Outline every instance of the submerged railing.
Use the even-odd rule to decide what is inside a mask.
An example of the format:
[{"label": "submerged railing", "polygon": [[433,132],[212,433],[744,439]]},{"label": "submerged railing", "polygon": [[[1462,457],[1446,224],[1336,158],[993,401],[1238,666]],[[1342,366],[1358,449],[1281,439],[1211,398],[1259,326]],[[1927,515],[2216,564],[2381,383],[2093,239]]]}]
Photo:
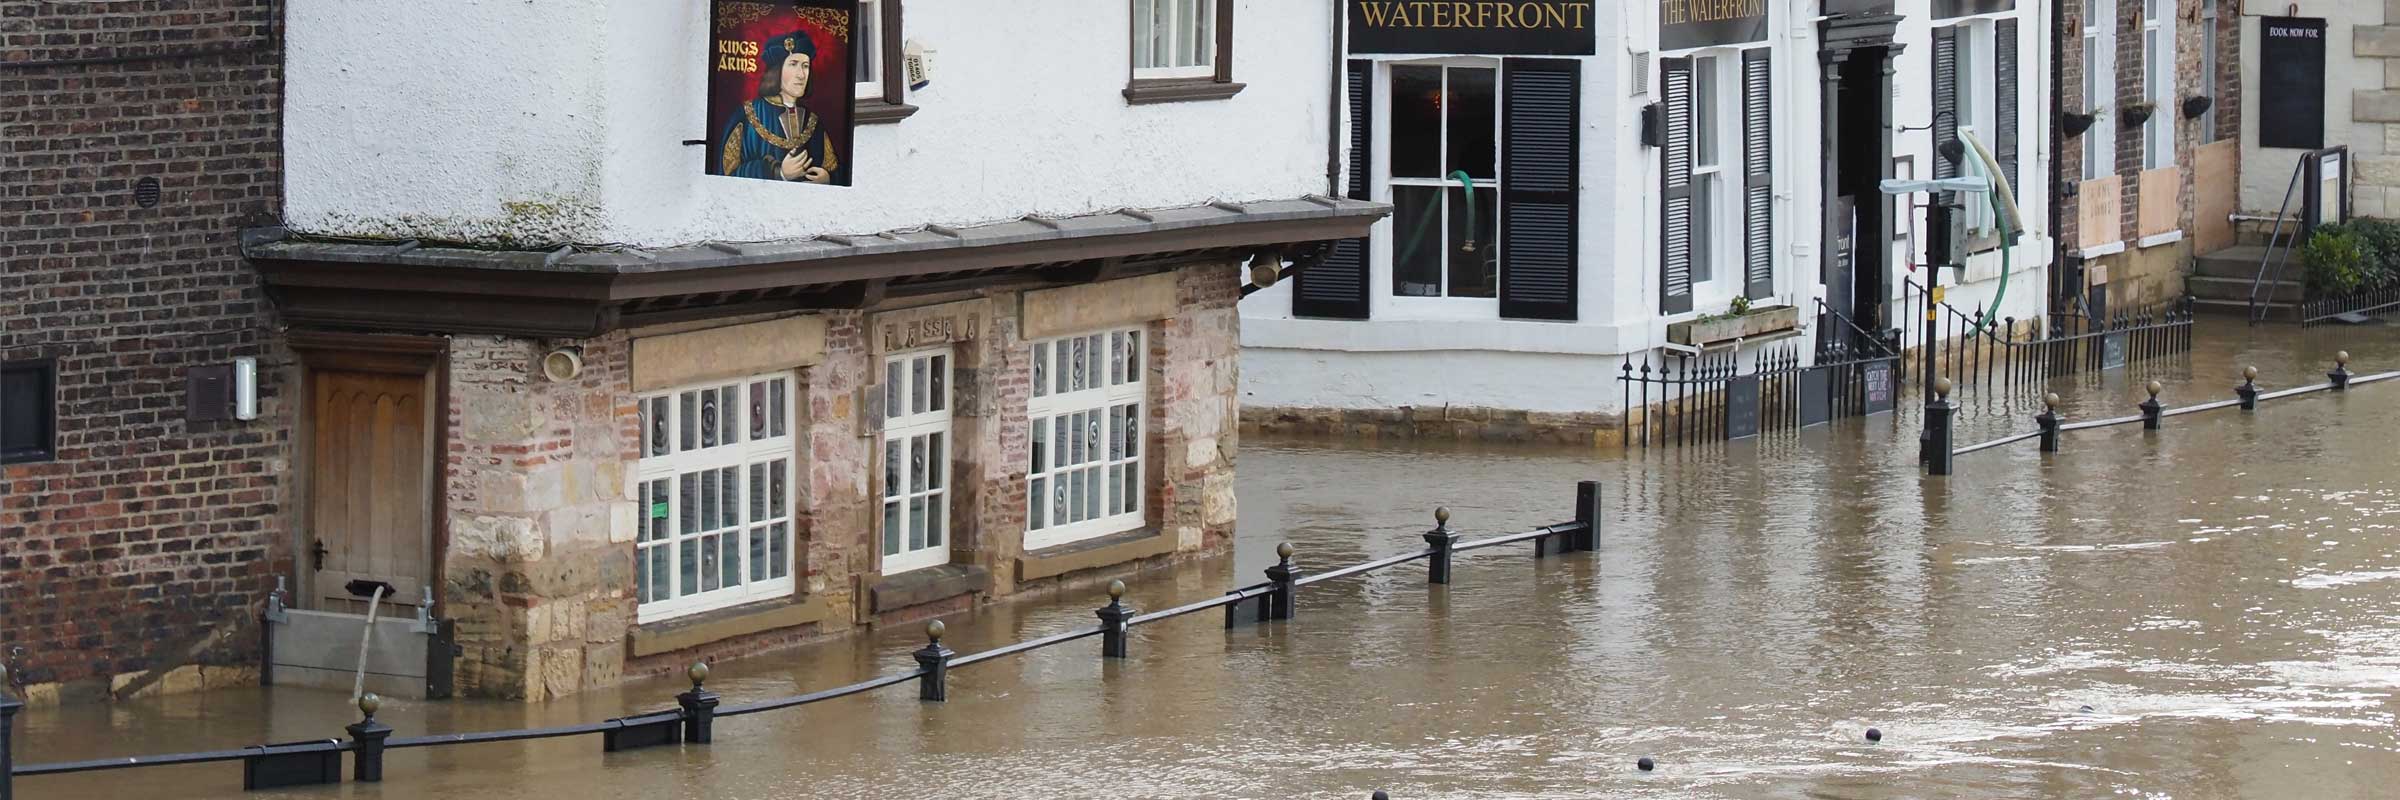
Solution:
[{"label": "submerged railing", "polygon": [[2327,374],[2328,381],[2264,393],[2256,384],[2257,368],[2251,365],[2243,369],[2244,382],[2234,388],[2235,398],[2170,409],[2160,400],[2163,384],[2154,380],[2147,384],[2148,399],[2137,405],[2138,414],[2070,423],[2057,410],[2059,396],[2053,392],[2043,398],[2045,409],[2035,417],[2038,429],[1953,449],[1955,405],[1948,400],[1953,387],[1947,378],[1937,380],[1934,401],[1926,405],[1925,424],[1926,440],[1930,443],[1922,461],[1930,475],[1952,475],[1955,457],[2037,439],[2042,453],[2061,452],[2063,433],[2140,423],[2148,432],[2162,430],[2165,418],[2237,407],[2246,412],[2255,411],[2259,403],[2323,392],[2344,392],[2355,386],[2400,379],[2400,370],[2356,377],[2348,369],[2349,353],[2337,352],[2334,369]]},{"label": "submerged railing", "polygon": [[1597,550],[1601,528],[1599,483],[1586,480],[1577,485],[1574,520],[1468,542],[1450,526],[1448,509],[1435,510],[1436,527],[1422,534],[1425,548],[1310,575],[1293,561],[1295,550],[1288,542],[1277,546],[1278,563],[1265,570],[1267,581],[1232,590],[1221,596],[1142,614],[1123,602],[1124,583],[1116,580],[1108,587],[1109,603],[1095,612],[1098,625],[1073,629],[964,656],[941,644],[947,627],[938,619],[926,625],[927,645],[911,654],[917,668],[816,692],[727,706],[705,686],[709,665],[698,662],[687,670],[692,689],[677,695],[675,708],[580,725],[402,737],[375,718],[381,699],[370,692],[357,702],[363,719],[343,729],[346,737],[220,750],[16,765],[10,740],[14,719],[25,703],[7,694],[6,670],[0,668],[0,800],[12,800],[15,778],[236,761],[242,762],[244,790],[342,782],[342,754],[350,754],[352,781],[373,783],[383,779],[385,753],[391,750],[600,735],[604,752],[677,744],[713,743],[715,720],[793,708],[914,682],[922,702],[947,700],[947,671],[1097,636],[1102,639],[1101,658],[1128,658],[1130,628],[1215,609],[1224,608],[1225,627],[1295,618],[1301,588],[1426,560],[1429,585],[1445,585],[1451,582],[1454,555],[1532,541],[1536,558]]}]

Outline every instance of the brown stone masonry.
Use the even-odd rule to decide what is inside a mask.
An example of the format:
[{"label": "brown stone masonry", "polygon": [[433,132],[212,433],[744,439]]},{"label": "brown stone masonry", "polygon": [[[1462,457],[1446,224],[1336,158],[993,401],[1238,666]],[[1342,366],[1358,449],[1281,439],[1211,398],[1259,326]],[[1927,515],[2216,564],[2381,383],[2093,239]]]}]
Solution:
[{"label": "brown stone masonry", "polygon": [[[97,699],[135,673],[176,668],[199,636],[221,625],[239,625],[289,559],[291,364],[255,275],[239,256],[237,231],[276,220],[279,213],[281,75],[271,0],[193,0],[179,3],[10,2],[0,6],[0,275],[0,360],[56,359],[56,458],[0,467],[0,653],[36,700]],[[259,415],[255,421],[187,421],[184,382],[190,368],[229,364],[236,356],[259,359]],[[205,653],[207,684],[254,680],[251,634],[232,649]],[[197,689],[203,670],[183,666],[155,689]],[[148,180],[157,183],[155,204],[136,202]]]}]

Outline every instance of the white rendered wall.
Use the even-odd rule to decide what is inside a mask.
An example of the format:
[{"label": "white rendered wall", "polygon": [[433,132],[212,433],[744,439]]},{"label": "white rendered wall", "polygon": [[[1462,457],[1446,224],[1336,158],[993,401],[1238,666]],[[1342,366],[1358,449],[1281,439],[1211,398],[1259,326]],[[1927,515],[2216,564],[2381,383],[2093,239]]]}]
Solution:
[{"label": "white rendered wall", "polygon": [[[1587,356],[1481,351],[1359,352],[1244,348],[1242,355],[1242,405],[1253,408],[1380,409],[1414,408],[1491,408],[1560,413],[1614,412],[1623,406],[1616,362]],[[1275,378],[1253,380],[1261,372]]]},{"label": "white rendered wall", "polygon": [[1248,88],[1229,100],[1130,106],[1125,102],[1131,3],[1126,0],[908,0],[904,36],[936,51],[931,86],[906,98],[922,110],[898,124],[858,126],[852,154],[854,188],[806,186],[704,175],[704,148],[681,143],[714,135],[704,113],[709,3],[699,0],[443,0],[291,0],[287,12],[286,217],[291,228],[311,233],[531,244],[566,242],[662,246],[712,240],[753,241],[1011,219],[1030,213],[1061,215],[1228,200],[1287,198],[1325,191],[1332,21],[1323,3],[1235,0],[1234,79]]}]

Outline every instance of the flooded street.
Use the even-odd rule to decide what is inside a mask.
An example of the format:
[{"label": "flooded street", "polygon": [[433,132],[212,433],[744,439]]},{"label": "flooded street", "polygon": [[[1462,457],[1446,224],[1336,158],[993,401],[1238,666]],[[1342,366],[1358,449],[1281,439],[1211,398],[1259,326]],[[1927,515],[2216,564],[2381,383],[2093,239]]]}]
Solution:
[{"label": "flooded street", "polygon": [[[1471,539],[1569,519],[1576,480],[1600,480],[1608,509],[1600,554],[1534,561],[1521,545],[1462,555],[1451,587],[1428,588],[1418,564],[1302,589],[1298,620],[1225,632],[1211,612],[1135,629],[1131,660],[1103,664],[1093,639],[954,670],[947,704],[920,704],[911,687],[717,723],[716,744],[602,755],[598,737],[394,751],[385,782],[241,794],[238,763],[19,779],[20,798],[167,797],[433,798],[1150,797],[1535,797],[1752,798],[2389,797],[2400,773],[2400,382],[2171,419],[2158,435],[2132,426],[2068,434],[2064,453],[2044,459],[2030,442],[1962,457],[1948,481],[1920,477],[1913,414],[1849,420],[1782,439],[1632,452],[1246,442],[1240,455],[1241,536],[1234,556],[1135,576],[1128,599],[1150,611],[1255,582],[1279,540],[1295,543],[1302,566],[1320,569],[1416,550],[1438,504]],[[18,719],[19,764],[334,737],[357,716],[338,693],[282,689],[145,699],[115,706],[32,709]],[[2140,380],[2161,379],[2169,406],[2228,398],[2242,364],[2257,363],[2266,389],[2319,381],[2340,348],[2360,374],[2400,369],[2400,328],[2259,329],[2203,318],[2192,354],[2054,386],[2071,420],[2132,414]],[[922,634],[914,627],[721,665],[710,685],[731,704],[799,693],[906,669]],[[403,735],[582,722],[669,706],[680,684],[654,681],[540,706],[481,701],[387,702],[383,718]],[[1106,598],[1090,591],[954,616],[947,644],[964,653],[1084,625]],[[2031,428],[2035,399],[1967,394],[1960,445]]]}]

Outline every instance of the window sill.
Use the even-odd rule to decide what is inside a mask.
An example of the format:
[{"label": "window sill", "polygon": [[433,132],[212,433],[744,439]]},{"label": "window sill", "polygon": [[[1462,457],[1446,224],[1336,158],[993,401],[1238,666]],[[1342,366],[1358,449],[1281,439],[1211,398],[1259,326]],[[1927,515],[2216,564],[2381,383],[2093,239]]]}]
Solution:
[{"label": "window sill", "polygon": [[825,621],[830,615],[830,608],[821,597],[810,597],[801,599],[776,599],[746,604],[663,621],[636,625],[628,634],[630,656],[636,658],[675,652],[737,637]]},{"label": "window sill", "polygon": [[2078,253],[2083,258],[2088,259],[2117,254],[2126,251],[2125,242],[2119,241],[2085,248]]},{"label": "window sill", "polygon": [[890,124],[897,123],[916,114],[920,107],[904,103],[893,103],[880,99],[862,99],[854,102],[853,121],[859,125]]},{"label": "window sill", "polygon": [[1136,105],[1223,100],[1239,94],[1246,86],[1242,83],[1202,78],[1190,79],[1135,79],[1121,92],[1129,105]]},{"label": "window sill", "polygon": [[1173,552],[1177,543],[1168,533],[1153,526],[1025,552],[1017,560],[1017,581],[1023,582],[1119,564]]},{"label": "window sill", "polygon": [[2183,231],[2176,230],[2141,238],[2137,243],[2138,247],[2145,249],[2162,245],[2173,244],[2183,240]]},{"label": "window sill", "polygon": [[981,566],[966,564],[947,564],[913,570],[877,579],[869,589],[869,611],[879,613],[921,605],[966,594],[988,592],[992,583],[990,571]]}]

